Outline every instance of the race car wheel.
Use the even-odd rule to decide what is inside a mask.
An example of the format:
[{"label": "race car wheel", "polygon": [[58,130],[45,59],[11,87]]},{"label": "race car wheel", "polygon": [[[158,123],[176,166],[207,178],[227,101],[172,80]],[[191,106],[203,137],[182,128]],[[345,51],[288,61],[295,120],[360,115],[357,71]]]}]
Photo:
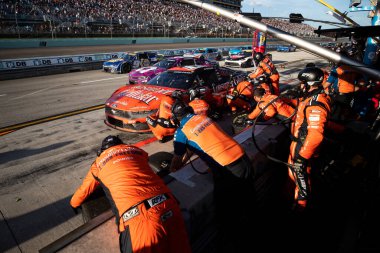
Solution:
[{"label": "race car wheel", "polygon": [[124,64],[122,67],[122,72],[120,73],[129,73],[131,70],[131,65],[129,64]]},{"label": "race car wheel", "polygon": [[234,134],[238,134],[239,133],[245,129],[247,128],[247,126],[245,122],[246,119],[248,114],[245,112],[241,113],[239,113],[233,118],[232,123],[232,129]]},{"label": "race car wheel", "polygon": [[250,59],[246,61],[242,67],[246,68],[251,67],[252,67],[252,59],[251,61]]}]

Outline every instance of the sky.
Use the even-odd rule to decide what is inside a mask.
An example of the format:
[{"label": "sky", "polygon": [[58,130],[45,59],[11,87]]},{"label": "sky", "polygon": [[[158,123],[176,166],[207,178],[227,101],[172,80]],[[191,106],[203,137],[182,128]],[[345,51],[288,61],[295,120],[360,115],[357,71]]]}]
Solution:
[{"label": "sky", "polygon": [[[290,13],[300,13],[305,18],[316,20],[320,20],[340,23],[340,21],[330,15],[326,14],[330,9],[316,0],[244,0],[242,3],[242,12],[252,12],[261,13],[261,17],[287,17],[288,19]],[[347,16],[362,26],[367,26],[371,25],[371,19],[367,17],[369,11],[362,11],[358,12],[349,12]],[[326,3],[334,7],[342,13],[349,11],[350,0],[322,0]],[[317,22],[305,22],[308,24],[316,28],[321,24],[322,29],[337,28],[339,27]],[[362,0],[360,6],[370,6],[370,0]]]}]

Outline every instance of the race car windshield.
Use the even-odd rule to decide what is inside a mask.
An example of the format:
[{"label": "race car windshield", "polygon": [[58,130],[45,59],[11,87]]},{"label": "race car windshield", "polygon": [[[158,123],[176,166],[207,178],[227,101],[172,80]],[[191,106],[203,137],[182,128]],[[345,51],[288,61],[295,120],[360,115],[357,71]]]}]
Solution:
[{"label": "race car windshield", "polygon": [[187,72],[164,72],[149,81],[148,84],[153,85],[165,87],[167,87],[179,89],[187,89],[191,87],[193,85],[194,81],[194,77],[193,73]]},{"label": "race car windshield", "polygon": [[173,67],[174,67],[174,66],[176,62],[175,60],[163,60],[153,65],[156,67],[158,67],[167,69]]},{"label": "race car windshield", "polygon": [[132,60],[133,58],[133,56],[129,54],[122,54],[122,57],[120,58],[124,58],[122,59],[129,61],[127,60]]},{"label": "race car windshield", "polygon": [[204,53],[206,51],[204,50],[195,50],[194,53]]}]

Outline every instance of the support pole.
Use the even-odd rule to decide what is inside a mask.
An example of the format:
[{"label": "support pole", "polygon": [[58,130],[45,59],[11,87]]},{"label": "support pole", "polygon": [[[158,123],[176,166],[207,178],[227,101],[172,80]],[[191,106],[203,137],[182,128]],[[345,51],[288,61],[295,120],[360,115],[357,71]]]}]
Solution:
[{"label": "support pole", "polygon": [[258,30],[271,35],[279,39],[290,43],[329,60],[336,63],[341,63],[350,66],[361,73],[368,75],[380,81],[380,71],[365,65],[364,64],[349,57],[344,56],[337,53],[331,50],[322,47],[318,45],[292,35],[281,30],[264,24],[255,20],[245,17],[241,14],[232,12],[217,6],[211,4],[203,3],[199,1],[193,0],[179,0],[182,2],[193,5],[217,14],[218,15],[234,20],[239,23]]}]

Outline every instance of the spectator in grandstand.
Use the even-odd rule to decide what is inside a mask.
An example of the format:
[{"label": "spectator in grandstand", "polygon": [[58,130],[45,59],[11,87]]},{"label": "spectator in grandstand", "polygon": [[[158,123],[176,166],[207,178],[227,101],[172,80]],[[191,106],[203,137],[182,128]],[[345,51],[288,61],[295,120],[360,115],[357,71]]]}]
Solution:
[{"label": "spectator in grandstand", "polygon": [[110,135],[103,140],[97,157],[83,181],[82,185],[76,191],[72,197],[70,203],[73,208],[78,208],[83,202],[94,190],[98,185],[102,186],[105,193],[111,204],[113,210],[120,235],[119,239],[121,252],[145,252],[174,253],[183,252],[190,253],[191,249],[184,221],[177,201],[171,191],[159,176],[155,174],[148,164],[148,154],[143,150],[135,146],[124,144],[120,138]]}]

